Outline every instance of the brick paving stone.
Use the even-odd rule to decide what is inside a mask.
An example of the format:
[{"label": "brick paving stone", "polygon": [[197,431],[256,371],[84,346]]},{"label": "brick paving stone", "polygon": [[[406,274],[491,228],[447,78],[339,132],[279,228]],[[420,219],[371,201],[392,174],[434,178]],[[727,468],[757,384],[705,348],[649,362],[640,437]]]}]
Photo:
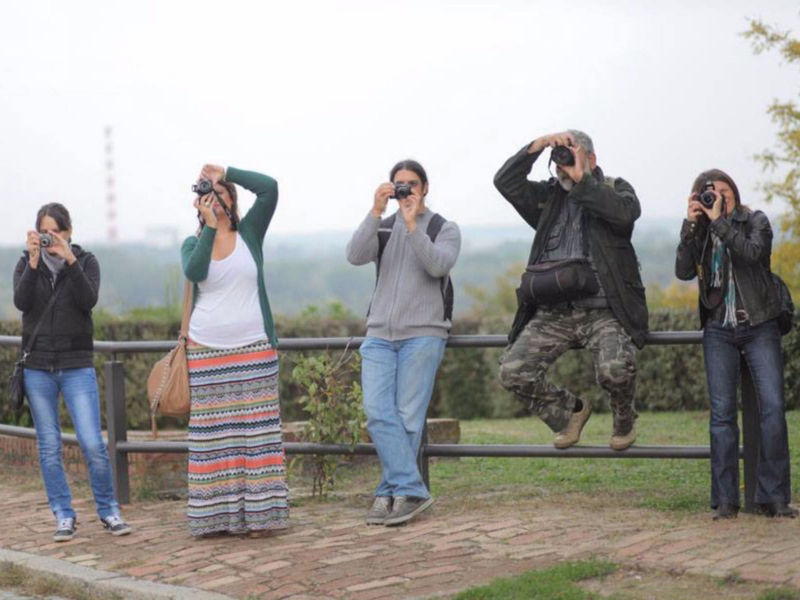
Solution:
[{"label": "brick paving stone", "polygon": [[429,577],[444,574],[462,571],[464,567],[457,565],[446,565],[437,567],[404,573],[403,576],[409,579],[416,579]]},{"label": "brick paving stone", "polygon": [[261,600],[275,600],[284,599],[307,591],[307,587],[298,583],[292,583],[266,593],[261,596]]},{"label": "brick paving stone", "polygon": [[198,587],[200,587],[203,589],[214,589],[233,584],[240,581],[240,577],[230,575],[232,576],[226,576],[201,583]]},{"label": "brick paving stone", "polygon": [[523,523],[518,519],[511,519],[495,523],[488,523],[477,528],[480,530],[488,532],[517,526]]},{"label": "brick paving stone", "polygon": [[375,588],[395,585],[406,582],[407,578],[396,576],[380,579],[374,579],[367,582],[354,585],[347,587],[347,591],[354,592],[369,590]]},{"label": "brick paving stone", "polygon": [[274,561],[261,565],[252,568],[253,571],[259,573],[266,573],[274,571],[280,569],[292,566],[291,562],[283,560],[277,560],[279,561]]},{"label": "brick paving stone", "polygon": [[689,550],[704,546],[707,542],[703,538],[699,539],[695,537],[694,539],[687,539],[682,541],[678,541],[658,547],[658,551],[666,555],[684,553]]},{"label": "brick paving stone", "polygon": [[363,559],[368,558],[374,555],[373,553],[369,552],[359,552],[361,553],[345,554],[332,558],[328,559],[324,559],[319,561],[327,565],[335,565],[355,560],[359,560]]}]

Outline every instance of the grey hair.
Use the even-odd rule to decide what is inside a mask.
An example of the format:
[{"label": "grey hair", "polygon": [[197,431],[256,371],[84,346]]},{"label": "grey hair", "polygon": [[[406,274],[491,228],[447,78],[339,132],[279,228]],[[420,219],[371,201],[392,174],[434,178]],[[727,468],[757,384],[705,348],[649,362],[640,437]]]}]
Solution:
[{"label": "grey hair", "polygon": [[584,132],[574,129],[568,129],[569,133],[571,133],[579,145],[588,153],[594,153],[594,147],[593,142],[590,136]]}]

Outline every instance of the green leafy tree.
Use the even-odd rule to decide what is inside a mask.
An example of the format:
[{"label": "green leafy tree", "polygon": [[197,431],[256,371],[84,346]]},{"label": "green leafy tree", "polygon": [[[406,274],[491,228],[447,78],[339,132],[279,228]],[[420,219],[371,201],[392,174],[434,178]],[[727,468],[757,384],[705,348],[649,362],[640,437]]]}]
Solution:
[{"label": "green leafy tree", "polygon": [[[774,270],[782,276],[796,298],[800,293],[800,109],[794,100],[774,100],[768,108],[768,113],[778,128],[777,139],[773,147],[755,156],[765,171],[775,174],[775,178],[765,182],[760,185],[768,201],[775,199],[784,200],[790,209],[779,220],[783,238],[774,248],[772,257]],[[750,28],[742,34],[751,41],[754,51],[758,54],[768,51],[777,50],[787,64],[795,68],[800,67],[800,40],[792,36],[791,31],[784,31],[757,20],[750,20]]]}]

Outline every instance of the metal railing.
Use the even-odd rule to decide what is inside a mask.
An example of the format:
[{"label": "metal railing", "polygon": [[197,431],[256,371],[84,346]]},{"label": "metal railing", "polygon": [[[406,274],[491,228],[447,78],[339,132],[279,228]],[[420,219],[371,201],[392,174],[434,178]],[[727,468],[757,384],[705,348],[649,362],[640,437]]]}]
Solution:
[{"label": "metal railing", "polygon": [[[146,441],[127,441],[127,430],[123,363],[117,359],[117,354],[156,352],[166,352],[174,346],[175,341],[95,341],[95,351],[111,354],[104,366],[108,447],[117,497],[122,504],[130,501],[128,453],[188,453],[188,442]],[[653,446],[635,445],[623,451],[616,451],[604,446],[576,446],[559,450],[550,445],[460,444],[429,444],[425,429],[418,456],[419,468],[425,482],[429,487],[429,457],[509,457],[598,458],[642,458],[709,459],[709,446]],[[739,454],[744,459],[745,511],[751,512],[757,509],[754,502],[756,467],[759,453],[758,414],[755,392],[749,371],[743,361],[741,389],[743,411],[742,424],[743,446]],[[338,337],[334,338],[293,338],[280,340],[278,351],[331,350],[360,347],[363,337]],[[299,442],[286,442],[284,447],[287,454],[317,454],[360,455],[377,454],[373,444],[319,444]],[[448,340],[448,348],[477,348],[504,347],[507,343],[506,335],[452,335]],[[673,345],[696,344],[702,341],[702,332],[649,332],[646,345]],[[36,437],[34,429],[4,425],[0,425],[0,434],[32,438]],[[0,336],[0,346],[20,346],[21,338],[14,336]],[[78,444],[75,435],[63,434],[61,439],[67,444]]]}]

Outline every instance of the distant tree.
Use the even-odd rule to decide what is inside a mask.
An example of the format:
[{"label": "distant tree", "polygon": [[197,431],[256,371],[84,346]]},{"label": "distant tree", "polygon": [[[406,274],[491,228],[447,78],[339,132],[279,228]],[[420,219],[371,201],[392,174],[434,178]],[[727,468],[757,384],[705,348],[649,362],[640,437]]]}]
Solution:
[{"label": "distant tree", "polygon": [[648,307],[651,311],[659,309],[677,310],[693,312],[697,307],[698,303],[698,293],[696,284],[693,282],[686,282],[672,281],[665,289],[658,283],[649,284],[647,288],[647,295]]},{"label": "distant tree", "polygon": [[[765,150],[755,157],[765,170],[776,174],[776,178],[760,185],[768,201],[778,198],[785,201],[790,209],[780,218],[780,229],[783,234],[781,241],[775,246],[773,253],[773,267],[786,281],[796,299],[800,294],[800,109],[793,100],[774,100],[768,108],[768,113],[778,126],[777,139],[773,148]],[[776,49],[790,66],[797,68],[800,64],[800,40],[791,36],[791,31],[782,31],[759,20],[749,20],[750,28],[741,35],[750,40],[756,54]]]}]

